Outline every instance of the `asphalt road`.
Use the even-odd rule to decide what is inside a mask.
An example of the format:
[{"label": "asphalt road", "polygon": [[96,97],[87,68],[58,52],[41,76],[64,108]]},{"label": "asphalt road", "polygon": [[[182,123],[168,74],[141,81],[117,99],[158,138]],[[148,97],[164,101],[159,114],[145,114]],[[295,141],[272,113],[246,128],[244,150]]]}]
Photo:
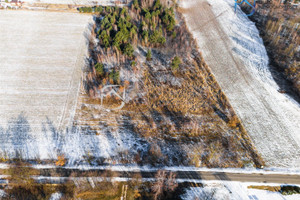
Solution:
[{"label": "asphalt road", "polygon": [[[192,182],[204,180],[209,180],[234,181],[245,182],[268,183],[291,184],[300,184],[300,175],[286,174],[275,174],[253,173],[237,173],[206,171],[171,171],[176,174],[176,180],[183,180],[187,182]],[[96,177],[103,177],[126,178],[138,177],[147,178],[155,178],[157,171],[127,171],[93,170],[82,170],[76,169],[54,168],[49,169],[40,169],[40,181],[44,181],[49,182],[51,179],[51,182],[54,181],[62,182],[68,180],[72,180],[77,178]],[[50,178],[54,176],[62,179]]]}]

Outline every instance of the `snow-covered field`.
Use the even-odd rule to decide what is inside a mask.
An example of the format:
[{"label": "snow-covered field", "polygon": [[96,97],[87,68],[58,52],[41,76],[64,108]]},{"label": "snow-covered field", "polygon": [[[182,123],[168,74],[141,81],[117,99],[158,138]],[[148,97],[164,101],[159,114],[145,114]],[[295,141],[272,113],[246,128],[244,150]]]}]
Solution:
[{"label": "snow-covered field", "polygon": [[91,16],[68,13],[40,12],[23,11],[0,10],[0,98],[0,152],[2,157],[14,157],[17,151],[25,158],[46,158],[57,157],[55,152],[48,150],[57,148],[57,144],[51,141],[57,136],[58,131],[63,131],[72,121],[74,115],[76,103],[81,76],[81,70],[84,64],[85,51],[87,51],[84,34]]},{"label": "snow-covered field", "polygon": [[256,185],[281,186],[277,184],[266,184],[248,183],[220,181],[202,181],[203,187],[191,187],[187,189],[185,194],[180,197],[184,200],[206,199],[215,200],[270,200],[268,199],[277,200],[296,200],[300,199],[300,194],[288,195],[282,195],[281,193],[277,192],[266,191],[266,190],[252,189],[246,188],[251,185]]},{"label": "snow-covered field", "polygon": [[300,105],[286,95],[278,92],[278,87],[269,70],[267,53],[255,25],[238,9],[236,14],[234,11],[234,0],[190,0],[188,1],[181,1],[180,5],[184,8],[188,26],[197,40],[199,48],[221,87],[229,99],[230,102],[237,113],[259,152],[261,153],[268,166],[283,167],[290,167],[300,168]]},{"label": "snow-covered field", "polygon": [[[119,152],[137,151],[144,148],[147,143],[141,142],[131,131],[117,130],[111,130],[107,127],[102,129],[100,133],[92,132],[88,127],[84,130],[79,127],[74,127],[73,122],[78,96],[79,87],[87,51],[86,40],[87,28],[91,20],[91,16],[78,14],[57,12],[23,11],[0,10],[0,100],[0,158],[11,158],[19,156],[25,159],[56,159],[58,155],[63,155],[68,160],[68,164],[73,164],[78,161],[86,160],[90,157],[103,158],[110,158],[114,156],[119,156]],[[101,114],[110,115],[105,112]]]}]

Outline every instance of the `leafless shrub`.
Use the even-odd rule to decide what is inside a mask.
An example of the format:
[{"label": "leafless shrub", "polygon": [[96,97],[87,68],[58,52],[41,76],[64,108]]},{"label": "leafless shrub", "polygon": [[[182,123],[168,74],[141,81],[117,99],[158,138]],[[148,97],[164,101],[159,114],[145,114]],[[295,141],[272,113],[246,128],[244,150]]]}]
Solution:
[{"label": "leafless shrub", "polygon": [[169,172],[169,173],[164,170],[158,170],[155,176],[155,180],[156,180],[151,189],[153,189],[152,190],[154,194],[154,199],[156,200],[160,199],[163,195],[164,191],[172,192],[173,191],[177,188],[178,185],[176,181],[176,174],[172,172]]}]

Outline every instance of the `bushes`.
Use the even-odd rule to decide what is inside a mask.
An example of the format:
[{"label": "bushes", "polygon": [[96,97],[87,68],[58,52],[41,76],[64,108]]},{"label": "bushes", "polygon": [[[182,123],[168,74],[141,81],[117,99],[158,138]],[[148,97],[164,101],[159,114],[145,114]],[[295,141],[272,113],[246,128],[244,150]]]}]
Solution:
[{"label": "bushes", "polygon": [[133,5],[134,8],[137,9],[139,8],[139,5],[138,0],[134,0],[132,5]]},{"label": "bushes", "polygon": [[111,83],[112,82],[115,84],[119,84],[120,82],[119,72],[114,70],[113,71],[109,73],[109,77]]},{"label": "bushes", "polygon": [[292,185],[286,185],[276,186],[256,185],[251,185],[247,187],[253,189],[267,190],[273,192],[279,192],[283,194],[284,195],[300,194],[300,188],[298,186]]},{"label": "bushes", "polygon": [[103,9],[102,6],[98,6],[100,7],[95,7],[94,10],[95,12],[102,13]]},{"label": "bushes", "polygon": [[157,31],[156,29],[151,35],[150,38],[150,40],[149,40],[151,44],[159,44],[157,43],[162,44],[163,44],[167,41],[166,40],[162,35],[162,31],[161,29]]},{"label": "bushes", "polygon": [[235,114],[228,122],[229,127],[234,128],[236,128],[240,123],[240,122],[237,116]]},{"label": "bushes", "polygon": [[102,63],[98,63],[95,65],[95,69],[98,75],[99,74],[101,76],[105,75],[104,74],[104,65]]},{"label": "bushes", "polygon": [[150,48],[147,52],[146,56],[146,60],[149,61],[152,59],[152,54]]},{"label": "bushes", "polygon": [[134,50],[131,44],[127,43],[128,44],[125,44],[123,49],[122,52],[126,55],[130,57],[134,56],[133,55]]},{"label": "bushes", "polygon": [[64,166],[66,162],[66,160],[64,156],[65,155],[59,155],[55,164],[57,165],[55,166]]},{"label": "bushes", "polygon": [[292,90],[293,88],[300,97],[300,53],[299,48],[300,34],[299,36],[300,27],[298,26],[299,18],[296,13],[296,10],[293,11],[289,9],[284,10],[279,7],[274,8],[264,7],[260,7],[257,11],[253,17],[258,24],[258,28],[266,46],[270,58],[275,67],[280,71],[284,71],[285,78],[293,83]]},{"label": "bushes", "polygon": [[79,12],[86,13],[92,13],[93,12],[93,8],[91,7],[82,7],[78,8]]},{"label": "bushes", "polygon": [[144,30],[142,34],[143,41],[144,40],[147,44],[149,36],[149,32],[146,30]]},{"label": "bushes", "polygon": [[173,39],[176,38],[177,35],[175,31],[172,32],[172,37]]},{"label": "bushes", "polygon": [[[104,49],[103,41],[96,47],[91,45],[91,59],[97,63],[104,63],[105,68],[103,77],[95,77],[91,71],[87,77],[88,86],[86,91],[93,90],[92,97],[97,97],[93,101],[98,102],[99,92],[106,84],[117,84],[122,86],[116,91],[120,94],[126,89],[126,104],[121,111],[115,111],[113,117],[126,116],[123,123],[113,124],[109,118],[101,119],[110,126],[117,129],[124,128],[129,129],[148,141],[153,138],[146,150],[133,156],[127,153],[115,159],[127,163],[132,159],[139,164],[142,160],[148,164],[158,164],[167,163],[188,165],[190,163],[200,166],[221,167],[239,167],[243,165],[242,159],[259,160],[254,154],[252,144],[246,141],[246,133],[242,130],[238,120],[231,111],[229,104],[222,94],[217,84],[200,54],[195,51],[196,45],[182,20],[182,16],[178,13],[179,25],[171,32],[167,31],[168,25],[172,26],[173,11],[160,6],[145,7],[143,12],[138,4],[138,9],[132,8],[128,11],[117,8],[106,9],[101,21],[96,21],[97,36],[102,40],[107,39],[108,43],[107,50]],[[112,95],[104,100],[104,105],[112,108],[120,104],[120,99]],[[188,153],[185,149],[181,150],[181,144],[188,144],[190,149],[200,146],[197,152]],[[167,148],[172,145],[178,146],[180,150],[169,152]],[[157,143],[163,149],[155,148],[151,145],[158,141],[164,141],[165,144]],[[99,122],[91,115],[88,123],[93,125]],[[86,122],[87,113],[97,113],[96,108],[82,114]],[[218,108],[224,118],[217,117],[214,106]],[[97,64],[94,70],[102,73],[101,65]],[[135,46],[140,47],[138,51],[132,54]],[[120,69],[122,69],[122,81],[120,81]],[[145,59],[154,61],[144,63]],[[146,20],[147,13],[151,13],[151,19],[148,15]],[[161,17],[166,15],[163,22]],[[102,124],[97,130],[101,130]],[[179,70],[180,66],[185,69]],[[164,47],[160,45],[167,43]],[[143,49],[147,49],[143,54]],[[138,61],[138,66],[134,67]]]},{"label": "bushes", "polygon": [[101,42],[102,45],[106,48],[108,48],[110,45],[109,37],[106,31],[101,31],[101,33],[98,37]]},{"label": "bushes", "polygon": [[132,66],[130,67],[133,67],[137,65],[136,61],[131,61],[130,65]]},{"label": "bushes", "polygon": [[181,59],[177,56],[175,56],[172,61],[171,66],[173,70],[177,70],[178,69],[180,64],[181,64]]},{"label": "bushes", "polygon": [[166,9],[163,16],[162,20],[164,24],[167,28],[168,31],[173,31],[175,24],[174,12],[172,8],[168,9]]},{"label": "bushes", "polygon": [[49,199],[51,195],[51,189],[45,185],[37,184],[20,184],[16,185],[10,189],[6,190],[7,195],[2,199],[11,199],[28,200]]},{"label": "bushes", "polygon": [[15,199],[20,200],[36,200],[49,199],[53,193],[57,192],[59,193],[63,193],[65,199],[72,199],[73,196],[74,184],[68,182],[68,183],[58,185],[52,184],[54,185],[48,184],[42,184],[36,183],[32,176],[39,175],[40,171],[33,168],[27,163],[18,160],[10,164],[8,171],[8,175],[10,175],[8,187],[4,188],[5,195],[0,197],[0,199],[7,200]]},{"label": "bushes", "polygon": [[96,10],[100,12],[100,9],[102,13],[102,7],[98,7],[94,8],[90,7],[81,7],[77,9],[79,10],[78,11],[82,13],[92,13],[96,11]]},{"label": "bushes", "polygon": [[[109,72],[105,72],[104,67],[105,66],[101,63],[97,63],[94,67],[95,67],[96,72],[98,76],[98,78],[102,79],[102,83],[105,84],[106,84],[108,79],[111,84],[120,84],[120,75],[118,70],[117,72],[116,68]],[[133,62],[132,66],[136,65],[135,61],[131,61]]]},{"label": "bushes", "polygon": [[46,184],[30,183],[18,183],[7,189],[5,189],[6,195],[0,199],[7,200],[15,199],[20,200],[46,200],[50,199],[51,195],[56,192],[58,193],[62,193],[64,197],[62,198],[65,199],[73,199],[74,194],[75,186],[74,184],[70,183],[55,185]]},{"label": "bushes", "polygon": [[129,57],[133,57],[134,50],[131,44],[135,42],[137,33],[137,27],[131,22],[131,18],[128,15],[128,10],[125,8],[121,9],[116,7],[110,8],[112,7],[106,7],[105,9],[107,13],[101,21],[99,25],[100,25],[100,31],[98,31],[98,37],[100,41],[101,46],[107,49],[110,47],[116,47],[118,51]]},{"label": "bushes", "polygon": [[278,191],[284,195],[287,195],[300,194],[300,187],[291,185],[282,185],[280,191]]},{"label": "bushes", "polygon": [[[100,41],[101,46],[105,48],[113,47],[117,47],[117,49],[127,56],[132,57],[133,51],[131,44],[136,44],[138,39],[140,39],[145,42],[146,46],[150,41],[150,44],[155,46],[162,45],[166,43],[165,33],[170,32],[170,36],[172,34],[175,24],[174,12],[173,9],[169,9],[162,6],[159,1],[155,1],[154,5],[148,7],[144,7],[142,12],[131,9],[130,11],[125,7],[121,8],[115,7],[108,7],[94,8],[95,12],[96,11],[102,12],[104,8],[105,14],[99,25],[100,25],[100,30],[98,33],[98,37]],[[139,1],[134,1],[132,5],[135,9],[140,9]],[[88,12],[91,10],[83,7],[79,9],[83,12]],[[136,16],[134,21],[131,17],[134,13]],[[137,26],[140,26],[140,30],[137,29]]]}]

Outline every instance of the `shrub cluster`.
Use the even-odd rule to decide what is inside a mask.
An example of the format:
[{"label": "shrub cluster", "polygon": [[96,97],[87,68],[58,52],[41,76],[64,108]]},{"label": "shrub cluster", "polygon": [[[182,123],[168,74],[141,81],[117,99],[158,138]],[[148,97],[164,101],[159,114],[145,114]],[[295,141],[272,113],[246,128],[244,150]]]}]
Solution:
[{"label": "shrub cluster", "polygon": [[[168,8],[162,5],[159,0],[156,0],[154,3],[148,6],[144,6],[142,1],[134,1],[130,7],[113,7],[109,6],[103,7],[82,7],[78,10],[85,13],[96,12],[99,14],[95,29],[96,36],[99,40],[99,46],[107,51],[114,52],[114,56],[119,57],[120,54],[127,57],[125,58],[130,61],[133,68],[136,64],[134,53],[134,49],[137,44],[141,44],[142,46],[158,47],[165,44],[167,35],[173,36],[177,34],[174,32],[175,22],[175,16],[173,8]],[[97,61],[94,66],[97,77],[101,79],[104,83],[108,80],[112,83],[116,84],[120,82],[119,77],[119,72],[116,67],[110,71],[106,71],[103,61]],[[151,49],[147,54],[147,60],[151,60]]]},{"label": "shrub cluster", "polygon": [[[131,11],[128,11],[127,7],[120,8],[116,7],[104,7],[99,11],[102,18],[100,24],[100,28],[97,34],[100,41],[101,46],[105,48],[115,47],[127,56],[132,57],[134,49],[132,45],[137,43],[139,37],[145,45],[152,45],[156,46],[165,44],[166,40],[165,36],[168,32],[174,35],[173,31],[175,24],[175,16],[173,8],[166,8],[161,5],[159,0],[157,0],[151,7],[147,8],[142,8],[138,1],[134,1],[131,7]],[[136,15],[134,20],[131,18],[129,13]]]},{"label": "shrub cluster", "polygon": [[78,8],[78,11],[82,13],[94,13],[94,12],[98,13],[103,11],[103,10],[102,6],[97,6],[99,7],[82,7]]}]

